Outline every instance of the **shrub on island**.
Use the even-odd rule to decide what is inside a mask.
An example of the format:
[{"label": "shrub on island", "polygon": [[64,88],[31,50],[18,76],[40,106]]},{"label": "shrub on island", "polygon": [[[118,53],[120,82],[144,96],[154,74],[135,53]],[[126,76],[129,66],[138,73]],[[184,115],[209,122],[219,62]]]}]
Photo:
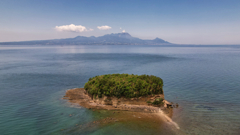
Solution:
[{"label": "shrub on island", "polygon": [[150,95],[155,94],[163,94],[163,89],[162,91],[163,84],[163,80],[160,78],[152,75],[148,75],[120,74],[109,74],[105,75],[102,75],[91,78],[89,80],[85,85],[84,88],[87,92],[95,97],[97,96],[101,99],[102,95],[109,96],[114,96],[119,98],[121,97],[132,98]]},{"label": "shrub on island", "polygon": [[163,103],[163,98],[159,98],[155,99],[152,103],[154,105],[162,105]]}]

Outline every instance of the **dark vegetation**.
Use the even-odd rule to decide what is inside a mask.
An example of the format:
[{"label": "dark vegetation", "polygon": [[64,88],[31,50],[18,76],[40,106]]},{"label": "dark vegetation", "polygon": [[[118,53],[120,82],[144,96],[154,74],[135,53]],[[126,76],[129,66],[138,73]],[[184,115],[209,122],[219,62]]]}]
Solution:
[{"label": "dark vegetation", "polygon": [[159,105],[163,104],[163,98],[159,98],[155,99],[152,103],[154,105]]},{"label": "dark vegetation", "polygon": [[163,87],[163,82],[161,78],[151,75],[136,75],[130,74],[132,75],[126,74],[107,74],[109,75],[104,75],[96,76],[92,78],[90,78],[88,82],[85,84],[84,89],[88,91],[88,93],[89,93],[100,98],[104,95],[109,96],[115,96],[119,98],[122,97],[132,98],[137,97],[150,95],[155,94],[163,94],[162,85]]},{"label": "dark vegetation", "polygon": [[161,98],[159,98],[155,99],[152,103],[151,101],[147,101],[148,104],[157,105],[163,105],[164,104],[163,101],[165,99]]}]

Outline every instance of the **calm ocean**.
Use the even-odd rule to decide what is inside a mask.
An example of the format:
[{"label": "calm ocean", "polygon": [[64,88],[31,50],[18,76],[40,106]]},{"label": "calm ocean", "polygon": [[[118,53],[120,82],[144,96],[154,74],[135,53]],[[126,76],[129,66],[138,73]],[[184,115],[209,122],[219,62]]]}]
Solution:
[{"label": "calm ocean", "polygon": [[[141,135],[178,134],[186,134],[213,135],[240,134],[240,46],[124,46],[109,46],[98,45],[92,46],[2,46],[0,48],[0,135],[43,135],[56,134],[107,135]],[[113,73],[146,74],[161,77],[164,82],[164,93],[167,100],[178,104],[181,106],[173,110],[174,111],[172,119],[179,125],[180,129],[169,128],[165,128],[165,124],[152,126],[139,118],[139,121],[117,122],[104,125],[80,128],[76,125],[85,125],[99,119],[103,119],[113,114],[105,110],[99,112],[86,109],[62,99],[66,90],[79,87],[83,87],[90,77],[105,74],[111,74]]]}]

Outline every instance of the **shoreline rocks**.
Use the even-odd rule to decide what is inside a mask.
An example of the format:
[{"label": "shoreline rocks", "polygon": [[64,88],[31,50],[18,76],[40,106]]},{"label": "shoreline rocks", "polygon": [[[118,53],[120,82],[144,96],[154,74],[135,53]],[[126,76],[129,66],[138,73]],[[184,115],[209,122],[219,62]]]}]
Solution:
[{"label": "shoreline rocks", "polygon": [[163,100],[163,104],[161,105],[152,105],[146,102],[149,101],[153,101],[157,98],[161,98],[165,99],[163,94],[156,95],[152,95],[145,97],[134,98],[128,99],[123,97],[121,98],[103,96],[102,98],[94,97],[92,95],[88,94],[86,90],[83,88],[75,88],[66,91],[66,94],[63,99],[68,99],[70,102],[77,103],[82,106],[86,108],[97,109],[116,110],[128,111],[139,112],[152,113],[156,113],[160,111],[160,110],[167,113],[172,110],[172,104],[165,100]]}]

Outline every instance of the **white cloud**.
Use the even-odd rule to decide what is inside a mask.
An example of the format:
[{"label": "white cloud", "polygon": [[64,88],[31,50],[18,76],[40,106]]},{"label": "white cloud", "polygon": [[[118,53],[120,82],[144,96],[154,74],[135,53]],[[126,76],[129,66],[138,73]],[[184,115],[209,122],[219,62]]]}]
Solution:
[{"label": "white cloud", "polygon": [[87,31],[93,31],[95,29],[91,29],[91,28]]},{"label": "white cloud", "polygon": [[54,28],[59,31],[63,31],[78,32],[93,31],[93,29],[88,29],[84,26],[80,25],[69,24],[71,25],[67,25],[57,26]]},{"label": "white cloud", "polygon": [[120,29],[122,29],[121,26]]},{"label": "white cloud", "polygon": [[125,30],[121,31],[124,33],[125,33]]},{"label": "white cloud", "polygon": [[104,26],[98,26],[97,28],[100,30],[107,30],[111,29],[111,27],[106,25]]}]

